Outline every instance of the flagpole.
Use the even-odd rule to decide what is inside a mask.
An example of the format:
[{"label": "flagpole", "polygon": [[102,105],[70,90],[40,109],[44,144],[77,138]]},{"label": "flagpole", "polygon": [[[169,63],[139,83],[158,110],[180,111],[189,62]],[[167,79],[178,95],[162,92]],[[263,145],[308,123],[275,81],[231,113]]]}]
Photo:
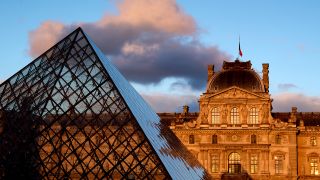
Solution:
[{"label": "flagpole", "polygon": [[241,58],[243,54],[241,49],[240,40],[240,34],[239,37],[239,56],[238,56],[240,60],[240,56]]}]

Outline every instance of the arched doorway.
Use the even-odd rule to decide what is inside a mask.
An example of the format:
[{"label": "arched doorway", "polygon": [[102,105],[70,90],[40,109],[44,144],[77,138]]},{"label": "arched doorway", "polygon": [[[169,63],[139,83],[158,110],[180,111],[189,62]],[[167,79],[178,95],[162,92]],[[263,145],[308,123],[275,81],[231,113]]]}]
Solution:
[{"label": "arched doorway", "polygon": [[241,173],[241,169],[240,156],[238,153],[230,153],[230,154],[228,158],[228,172],[231,173]]}]

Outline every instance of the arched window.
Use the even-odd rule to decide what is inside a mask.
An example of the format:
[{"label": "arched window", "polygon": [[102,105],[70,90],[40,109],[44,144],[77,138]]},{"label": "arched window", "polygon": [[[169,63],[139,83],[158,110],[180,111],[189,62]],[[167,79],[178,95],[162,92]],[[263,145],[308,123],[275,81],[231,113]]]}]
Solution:
[{"label": "arched window", "polygon": [[220,115],[219,108],[213,108],[211,112],[212,122],[212,124],[220,124]]},{"label": "arched window", "polygon": [[189,135],[189,144],[194,144],[194,135]]},{"label": "arched window", "polygon": [[258,116],[259,112],[257,109],[257,108],[254,107],[250,109],[249,118],[249,124],[258,124],[259,122],[259,114]]},{"label": "arched window", "polygon": [[258,156],[256,155],[252,155],[250,161],[250,173],[257,173],[258,171]]},{"label": "arched window", "polygon": [[231,153],[228,158],[228,172],[231,173],[240,173],[241,171],[240,155],[237,153]]},{"label": "arched window", "polygon": [[281,144],[281,137],[278,133],[278,135],[276,135],[275,140],[275,144]]},{"label": "arched window", "polygon": [[235,107],[231,109],[231,124],[240,124],[239,112],[237,108]]},{"label": "arched window", "polygon": [[218,142],[217,135],[212,135],[212,144],[217,144]]},{"label": "arched window", "polygon": [[313,137],[310,137],[310,143],[312,146],[316,146],[317,145],[317,141],[315,136],[311,136]]},{"label": "arched window", "polygon": [[257,136],[253,134],[252,136],[251,134],[251,144],[256,144],[257,142],[256,137]]}]

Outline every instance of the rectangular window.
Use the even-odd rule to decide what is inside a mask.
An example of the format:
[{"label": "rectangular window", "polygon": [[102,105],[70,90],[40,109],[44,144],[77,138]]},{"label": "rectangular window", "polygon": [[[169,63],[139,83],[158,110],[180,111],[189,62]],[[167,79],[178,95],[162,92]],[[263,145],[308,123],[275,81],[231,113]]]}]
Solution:
[{"label": "rectangular window", "polygon": [[220,122],[220,113],[218,108],[213,108],[212,111],[212,117],[211,115],[212,119],[212,124],[219,124]]},{"label": "rectangular window", "polygon": [[212,144],[217,144],[218,142],[218,140],[217,135],[212,135]]},{"label": "rectangular window", "polygon": [[259,115],[259,111],[255,108],[251,108],[250,110],[249,119],[249,124],[258,124],[259,118],[257,117],[259,117],[258,113]]},{"label": "rectangular window", "polygon": [[319,175],[318,168],[318,159],[316,158],[312,158],[311,160],[310,158],[310,163],[311,175]]},{"label": "rectangular window", "polygon": [[255,139],[257,139],[256,136],[257,135],[251,135],[251,144],[256,144],[257,142],[257,140]]},{"label": "rectangular window", "polygon": [[189,144],[194,144],[194,135],[190,135],[189,138]]},{"label": "rectangular window", "polygon": [[282,173],[283,165],[283,161],[281,156],[275,156],[275,173],[277,174],[281,174]]},{"label": "rectangular window", "polygon": [[211,171],[215,173],[219,171],[219,156],[217,155],[212,155],[211,160]]},{"label": "rectangular window", "polygon": [[235,107],[231,109],[231,124],[240,124],[240,120],[239,113],[238,109]]},{"label": "rectangular window", "polygon": [[253,155],[251,156],[250,167],[250,173],[253,173],[251,174],[256,173],[257,173],[258,169],[258,159],[257,155]]}]

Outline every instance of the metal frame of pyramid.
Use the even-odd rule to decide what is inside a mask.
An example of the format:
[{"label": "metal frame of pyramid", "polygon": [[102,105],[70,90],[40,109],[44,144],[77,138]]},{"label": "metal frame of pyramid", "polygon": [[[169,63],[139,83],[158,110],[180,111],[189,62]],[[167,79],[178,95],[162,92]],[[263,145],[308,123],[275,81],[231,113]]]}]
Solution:
[{"label": "metal frame of pyramid", "polygon": [[160,119],[157,115],[114,66],[110,62],[89,37],[82,30],[78,28],[14,75],[0,85],[0,179],[87,179],[210,179],[209,175],[193,156],[186,149],[174,134],[166,127],[160,124]]}]

